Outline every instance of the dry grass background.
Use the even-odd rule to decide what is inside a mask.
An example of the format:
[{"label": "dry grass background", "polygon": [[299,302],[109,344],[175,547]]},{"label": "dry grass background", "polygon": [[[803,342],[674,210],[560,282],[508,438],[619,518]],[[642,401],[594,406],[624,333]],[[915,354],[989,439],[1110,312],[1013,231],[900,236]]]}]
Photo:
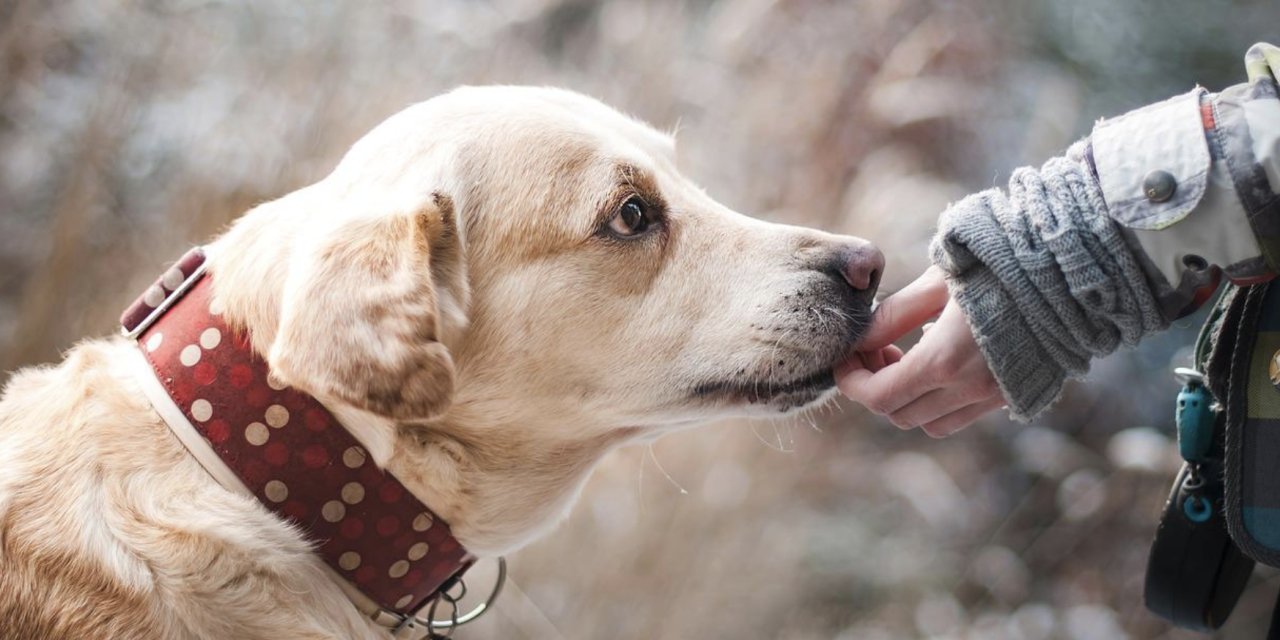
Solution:
[{"label": "dry grass background", "polygon": [[[0,368],[50,361],[82,336],[110,333],[118,310],[172,258],[221,229],[248,207],[321,178],[356,137],[399,108],[462,83],[559,84],[591,94],[664,128],[679,127],[681,164],[725,204],[764,217],[861,235],[879,242],[890,256],[887,288],[899,287],[921,268],[932,221],[949,200],[1000,182],[1019,164],[1038,163],[1088,131],[1091,121],[1185,90],[1196,81],[1216,89],[1243,79],[1239,57],[1250,42],[1275,37],[1280,10],[1271,0],[1255,2],[1145,1],[708,0],[677,2],[542,0],[349,3],[188,0],[137,2],[0,0]],[[1138,350],[1109,358],[1048,417],[1029,427],[993,419],[946,442],[900,433],[854,406],[840,405],[793,422],[713,425],[610,457],[560,531],[511,557],[515,586],[491,617],[458,634],[463,638],[912,638],[1027,639],[1190,638],[1144,613],[1139,596],[1147,546],[1176,458],[1168,436],[1173,387],[1165,372],[1194,329],[1189,322]],[[1259,637],[1275,593],[1274,572],[1263,572],[1221,637]]]}]

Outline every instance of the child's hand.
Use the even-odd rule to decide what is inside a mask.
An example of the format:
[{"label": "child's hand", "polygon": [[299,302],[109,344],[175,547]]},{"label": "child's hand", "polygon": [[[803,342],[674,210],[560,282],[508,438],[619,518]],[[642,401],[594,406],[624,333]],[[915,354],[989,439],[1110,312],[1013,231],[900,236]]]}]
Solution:
[{"label": "child's hand", "polygon": [[[871,329],[858,344],[858,353],[836,370],[838,387],[844,395],[887,417],[898,427],[908,429],[919,426],[932,437],[944,437],[962,429],[984,414],[1005,404],[1003,396],[976,343],[960,308],[950,299],[942,271],[932,267],[919,278],[897,293],[883,301],[876,310]],[[927,330],[921,340],[904,354],[890,343],[921,325]],[[924,324],[940,312],[937,321],[930,326]]]}]

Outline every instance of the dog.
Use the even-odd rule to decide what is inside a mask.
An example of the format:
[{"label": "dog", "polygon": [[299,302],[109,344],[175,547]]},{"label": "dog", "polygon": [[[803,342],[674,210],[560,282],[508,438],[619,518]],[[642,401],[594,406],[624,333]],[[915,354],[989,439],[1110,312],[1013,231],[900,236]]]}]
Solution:
[{"label": "dog", "polygon": [[[833,372],[867,325],[884,258],[869,241],[751,219],[719,204],[678,172],[673,138],[592,99],[557,88],[467,87],[407,108],[357,141],[330,176],[249,211],[205,248],[214,304],[269,368],[273,382],[307,394],[329,409],[375,462],[450,526],[458,542],[476,558],[504,555],[549,532],[567,513],[594,466],[610,450],[717,417],[776,417],[819,404],[833,395]],[[0,399],[0,638],[388,638],[392,632],[355,607],[296,527],[251,497],[227,490],[197,461],[151,405],[132,366],[140,346],[119,337],[80,342],[60,364],[15,372]]]}]

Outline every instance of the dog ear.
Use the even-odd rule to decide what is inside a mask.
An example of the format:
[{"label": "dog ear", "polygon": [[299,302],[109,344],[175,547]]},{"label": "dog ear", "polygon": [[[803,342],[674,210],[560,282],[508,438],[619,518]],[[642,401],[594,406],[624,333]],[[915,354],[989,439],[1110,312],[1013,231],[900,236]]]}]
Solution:
[{"label": "dog ear", "polygon": [[396,420],[426,419],[444,413],[452,399],[455,371],[451,355],[441,340],[439,295],[433,275],[433,245],[445,256],[457,256],[459,239],[450,200],[437,194],[429,203],[413,211],[347,218],[324,230],[305,232],[290,263],[278,329],[268,354],[269,369],[280,381],[323,399],[333,399]]}]

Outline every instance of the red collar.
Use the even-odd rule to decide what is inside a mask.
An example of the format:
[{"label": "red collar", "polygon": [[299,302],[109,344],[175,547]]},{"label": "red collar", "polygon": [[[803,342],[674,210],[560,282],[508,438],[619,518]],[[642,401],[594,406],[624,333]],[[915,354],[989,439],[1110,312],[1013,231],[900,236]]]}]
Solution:
[{"label": "red collar", "polygon": [[171,399],[226,466],[265,507],[298,528],[328,565],[380,607],[400,615],[410,615],[428,605],[475,561],[450,533],[450,528],[390,474],[378,468],[355,438],[314,398],[289,387],[277,388],[268,379],[268,364],[251,349],[246,332],[230,330],[217,309],[211,309],[211,277],[204,276],[204,253],[194,248],[123,312],[121,320],[126,335],[134,338]]}]

